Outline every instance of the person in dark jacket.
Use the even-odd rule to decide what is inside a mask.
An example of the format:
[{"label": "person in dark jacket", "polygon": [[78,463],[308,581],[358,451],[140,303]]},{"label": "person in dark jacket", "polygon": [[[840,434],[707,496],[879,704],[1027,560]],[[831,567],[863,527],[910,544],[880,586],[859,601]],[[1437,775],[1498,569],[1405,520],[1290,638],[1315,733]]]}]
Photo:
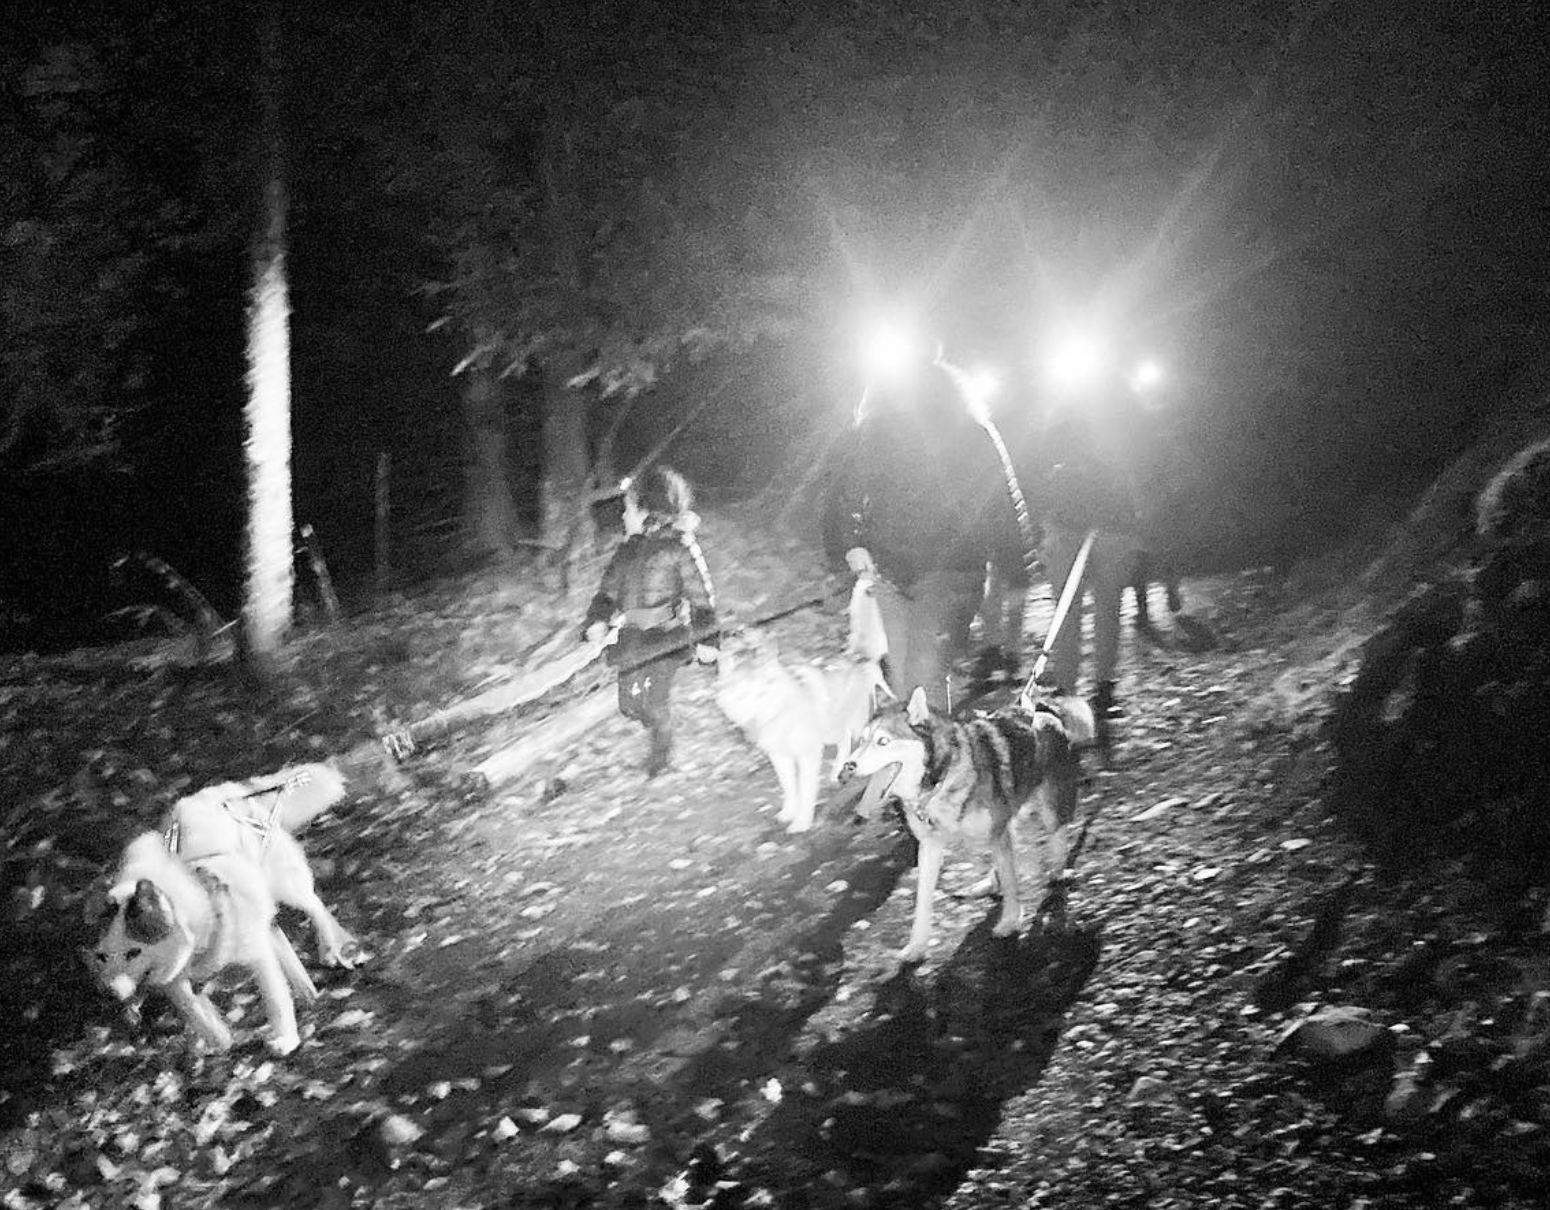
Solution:
[{"label": "person in dark jacket", "polygon": [[618,673],[618,707],[624,716],[641,723],[649,732],[648,777],[654,777],[670,766],[672,757],[671,687],[678,668],[694,659],[706,664],[714,660],[719,634],[713,587],[694,532],[698,522],[688,485],[681,475],[666,467],[653,466],[626,487],[624,505],[626,538],[613,555],[585,617],[582,630],[588,641],[601,641],[611,625],[619,625],[618,637],[607,657]]},{"label": "person in dark jacket", "polygon": [[1082,598],[1091,602],[1093,635],[1090,695],[1100,749],[1107,753],[1112,744],[1112,721],[1120,709],[1117,686],[1121,607],[1125,590],[1144,574],[1148,555],[1143,523],[1151,497],[1144,469],[1152,427],[1123,383],[1110,382],[1086,395],[1056,403],[1030,448],[1035,466],[1028,477],[1044,524],[1040,556],[1058,598],[1089,534],[1092,538],[1080,588],[1050,651],[1050,677],[1063,692],[1077,693],[1081,662]]},{"label": "person in dark jacket", "polygon": [[950,710],[957,692],[951,681],[954,662],[968,654],[971,624],[982,602],[988,564],[1016,530],[1016,518],[993,445],[968,412],[950,376],[937,365],[921,365],[911,388],[877,398],[850,433],[850,444],[831,489],[824,514],[824,544],[833,565],[876,574],[876,596],[888,642],[886,673],[890,689],[902,699],[919,685],[933,707]]}]

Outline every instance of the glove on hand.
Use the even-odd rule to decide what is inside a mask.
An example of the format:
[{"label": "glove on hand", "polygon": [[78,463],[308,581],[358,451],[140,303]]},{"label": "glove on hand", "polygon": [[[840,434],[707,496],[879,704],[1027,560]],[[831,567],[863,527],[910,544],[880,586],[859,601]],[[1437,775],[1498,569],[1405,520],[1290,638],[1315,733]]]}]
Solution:
[{"label": "glove on hand", "polygon": [[875,566],[869,551],[862,547],[854,547],[846,552],[845,558],[847,564],[855,574],[875,574]]}]

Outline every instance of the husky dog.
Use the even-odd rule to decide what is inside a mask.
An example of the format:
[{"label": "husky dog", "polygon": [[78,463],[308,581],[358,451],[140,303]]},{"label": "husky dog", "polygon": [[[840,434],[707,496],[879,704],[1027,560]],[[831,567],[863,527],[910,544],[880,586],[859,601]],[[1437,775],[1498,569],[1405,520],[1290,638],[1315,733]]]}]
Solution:
[{"label": "husky dog", "polygon": [[852,740],[866,724],[872,709],[874,692],[885,691],[879,661],[855,652],[828,666],[782,664],[773,638],[754,630],[724,636],[718,659],[717,701],[724,714],[768,757],[781,786],[783,804],[777,819],[786,823],[788,832],[806,832],[814,823],[825,747],[835,747],[833,772],[836,777],[849,752]]},{"label": "husky dog", "polygon": [[169,851],[161,834],[147,831],[128,843],[116,873],[88,911],[103,930],[84,956],[97,977],[118,999],[127,1002],[145,987],[163,990],[182,1017],[188,1030],[215,1050],[228,1050],[233,1039],[229,1028],[200,985],[227,967],[245,967],[255,976],[267,1010],[270,1049],[286,1055],[300,1045],[291,988],[307,1003],[318,994],[290,943],[275,923],[276,903],[258,866],[249,857],[232,852],[185,861]]},{"label": "husky dog", "polygon": [[900,799],[906,821],[918,844],[917,892],[911,936],[899,957],[909,963],[925,957],[933,913],[933,899],[947,843],[963,837],[989,846],[994,880],[1002,893],[1002,913],[993,933],[1002,937],[1017,932],[1023,918],[1015,864],[1013,823],[1030,804],[1040,832],[1041,879],[1047,887],[1063,874],[1069,848],[1068,831],[1078,803],[1079,749],[1094,739],[1094,719],[1083,700],[1065,696],[1014,706],[967,721],[958,721],[930,708],[918,687],[905,704],[886,707],[868,724],[845,765],[845,773],[867,775],[898,766],[888,792]]},{"label": "husky dog", "polygon": [[292,833],[343,798],[346,786],[339,772],[328,764],[314,762],[243,782],[220,783],[178,800],[163,817],[161,825],[169,849],[188,863],[216,855],[243,854],[260,867],[270,893],[277,902],[302,910],[312,922],[317,934],[319,958],[323,965],[349,967],[353,965],[345,951],[354,941],[318,897],[312,872],[302,849]]}]

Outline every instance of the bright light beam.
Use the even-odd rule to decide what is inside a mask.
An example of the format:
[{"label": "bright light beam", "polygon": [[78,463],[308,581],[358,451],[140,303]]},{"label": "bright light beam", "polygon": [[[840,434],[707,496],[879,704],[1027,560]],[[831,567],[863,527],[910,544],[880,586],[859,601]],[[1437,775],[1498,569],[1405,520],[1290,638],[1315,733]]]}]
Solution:
[{"label": "bright light beam", "polygon": [[998,376],[986,367],[979,367],[964,374],[960,380],[966,406],[972,418],[983,425],[990,419],[990,402],[997,392],[999,387]]},{"label": "bright light beam", "polygon": [[1139,392],[1150,391],[1160,386],[1165,377],[1165,372],[1161,364],[1155,360],[1149,358],[1139,363],[1132,372],[1131,381],[1133,388]]},{"label": "bright light beam", "polygon": [[917,355],[917,343],[908,330],[897,324],[877,323],[868,331],[862,342],[861,353],[863,369],[869,384],[875,380],[897,377]]},{"label": "bright light beam", "polygon": [[1046,362],[1047,372],[1055,385],[1064,389],[1079,389],[1093,384],[1099,378],[1107,359],[1107,353],[1103,343],[1089,333],[1069,333],[1053,344]]}]

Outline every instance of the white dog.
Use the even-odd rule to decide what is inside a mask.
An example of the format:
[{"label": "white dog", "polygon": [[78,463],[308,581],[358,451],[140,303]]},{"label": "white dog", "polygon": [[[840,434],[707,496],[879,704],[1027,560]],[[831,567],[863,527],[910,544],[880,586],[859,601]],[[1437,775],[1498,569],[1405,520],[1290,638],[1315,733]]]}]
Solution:
[{"label": "white dog", "polygon": [[162,834],[147,831],[131,841],[105,891],[90,911],[103,930],[84,956],[99,981],[121,1000],[128,1001],[145,987],[163,990],[181,1015],[188,1030],[217,1051],[231,1046],[231,1031],[204,991],[195,989],[227,967],[243,967],[254,975],[267,1010],[270,1048],[285,1055],[300,1045],[291,988],[307,1003],[318,995],[293,948],[275,922],[276,903],[257,864],[238,852],[185,861],[167,850]]}]

